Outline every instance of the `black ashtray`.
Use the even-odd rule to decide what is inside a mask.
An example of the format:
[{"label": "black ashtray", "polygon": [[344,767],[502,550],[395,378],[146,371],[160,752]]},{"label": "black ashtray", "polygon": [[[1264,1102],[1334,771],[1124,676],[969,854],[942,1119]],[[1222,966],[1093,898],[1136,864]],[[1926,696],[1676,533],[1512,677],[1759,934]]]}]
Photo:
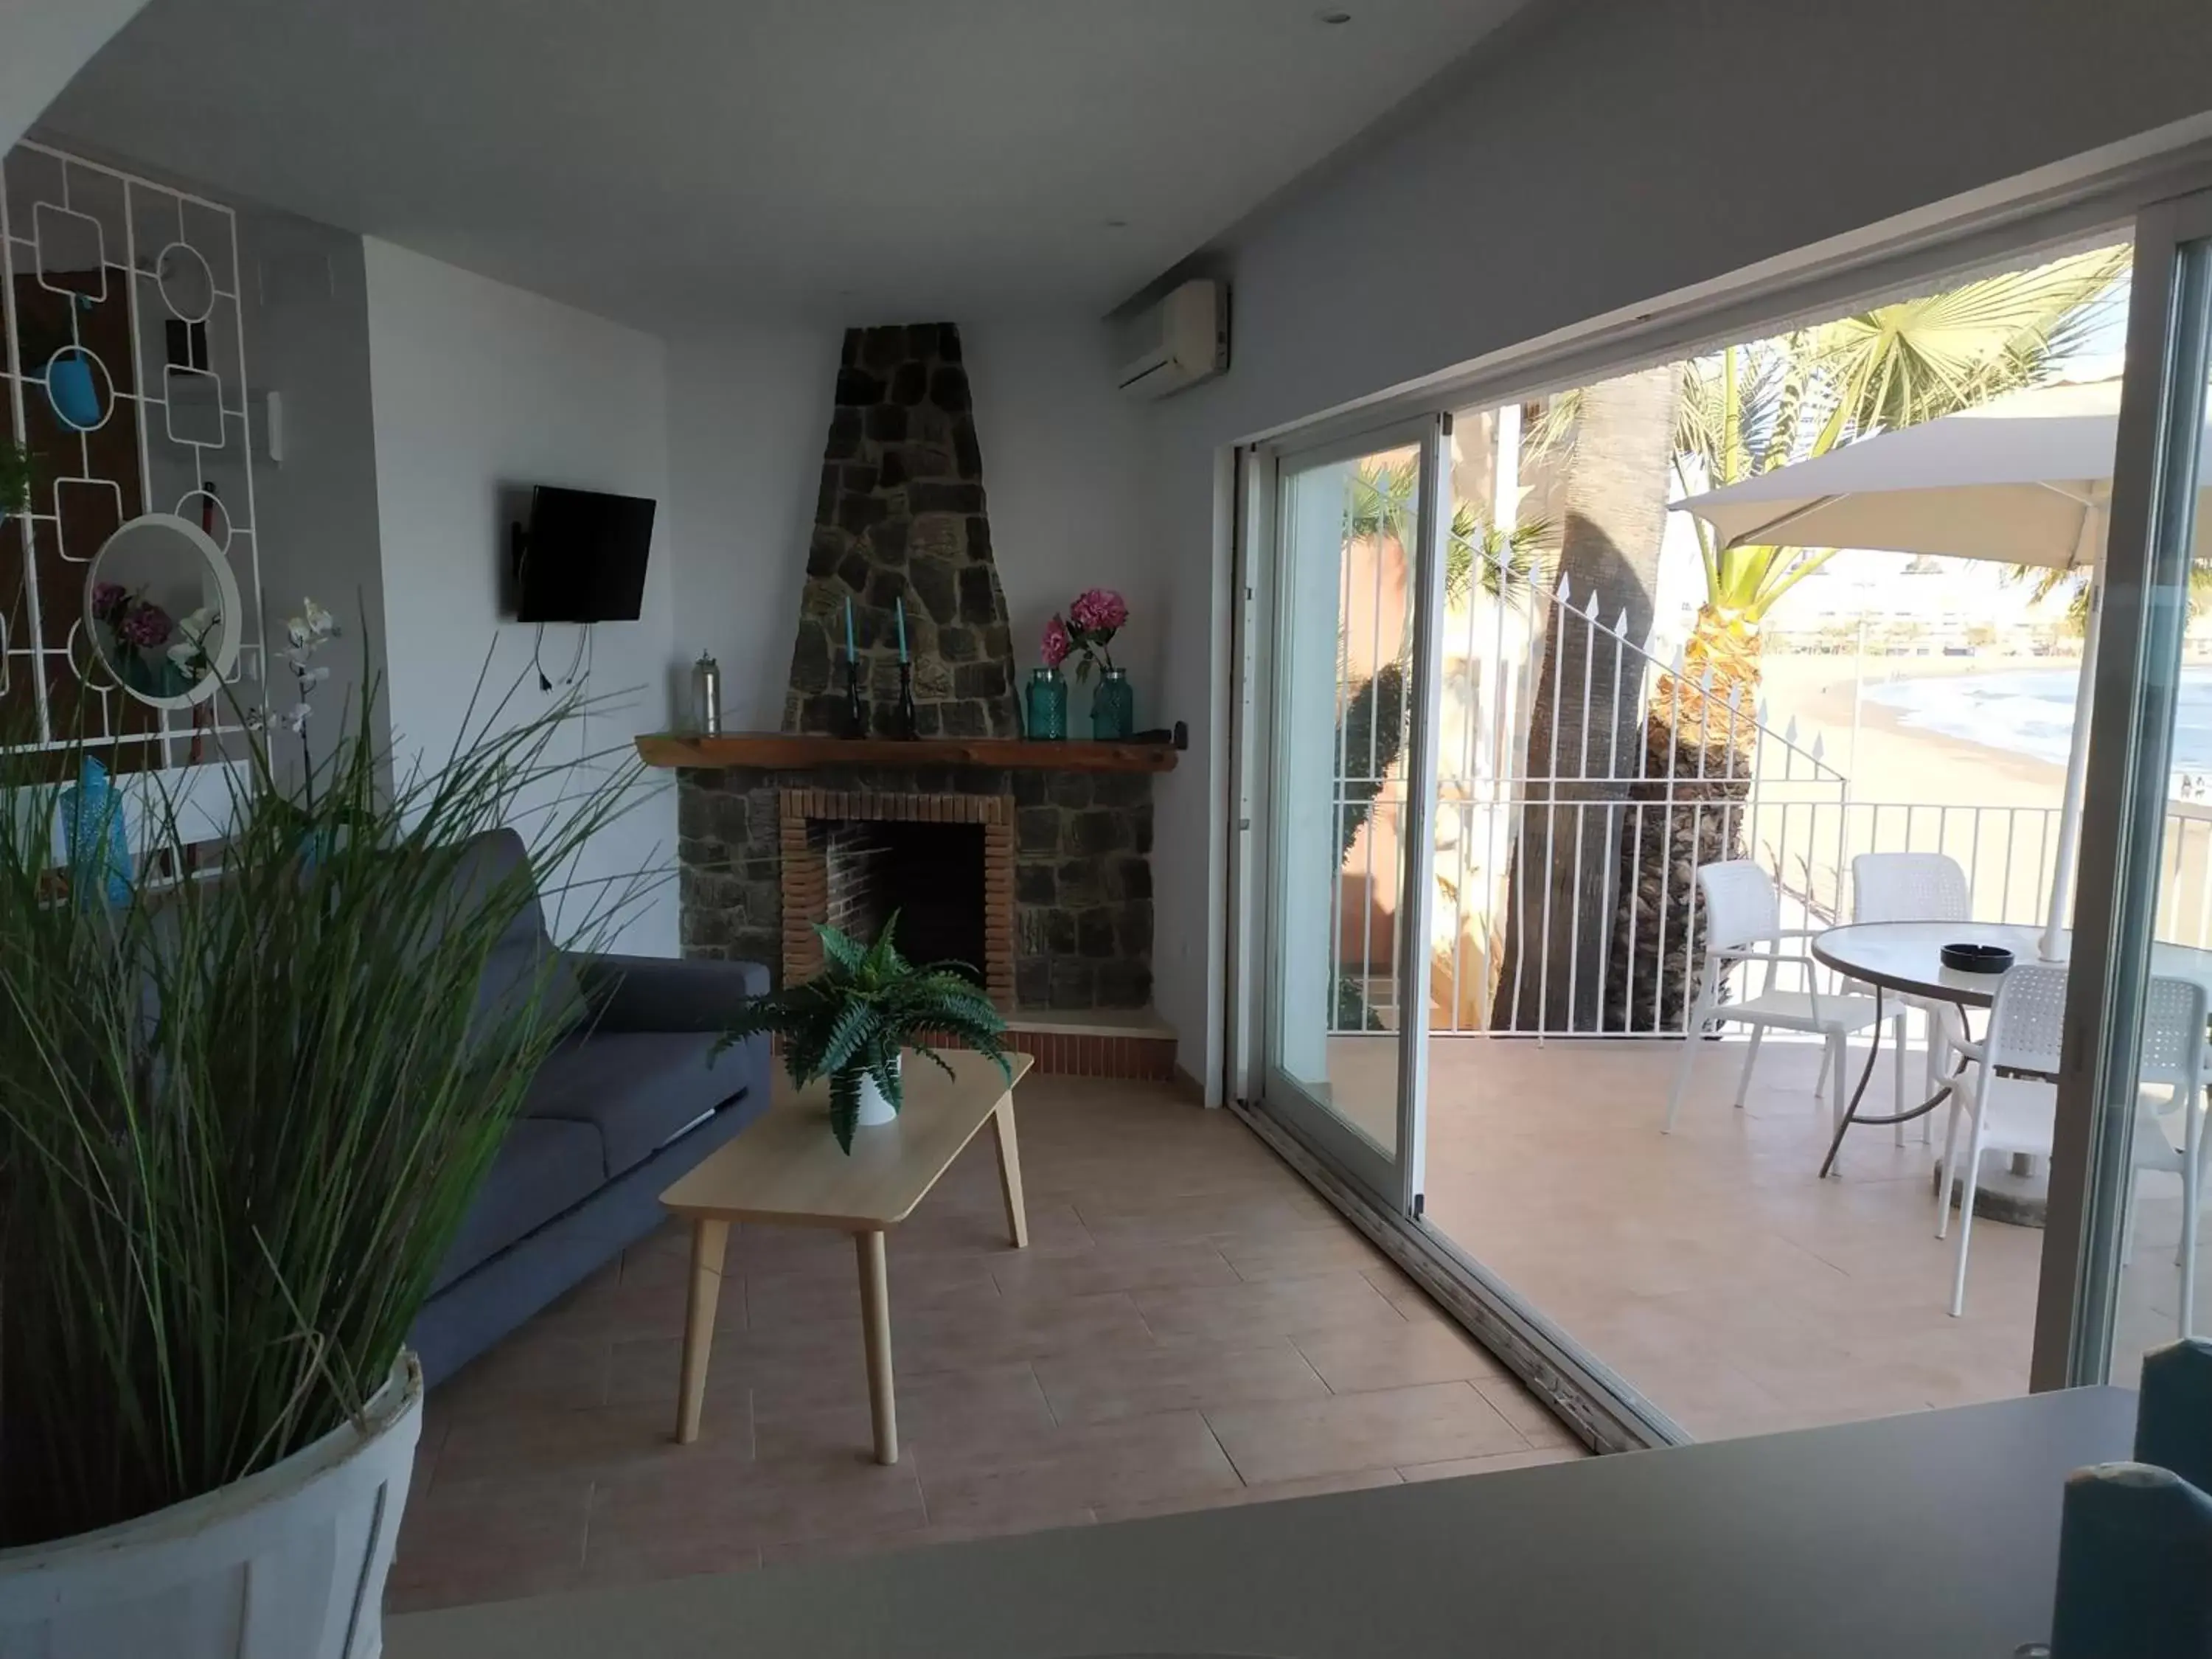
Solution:
[{"label": "black ashtray", "polygon": [[1945,967],[1962,972],[1978,974],[2001,974],[2008,970],[2014,963],[2014,952],[2002,946],[1976,943],[1953,943],[1941,946],[1941,961]]}]

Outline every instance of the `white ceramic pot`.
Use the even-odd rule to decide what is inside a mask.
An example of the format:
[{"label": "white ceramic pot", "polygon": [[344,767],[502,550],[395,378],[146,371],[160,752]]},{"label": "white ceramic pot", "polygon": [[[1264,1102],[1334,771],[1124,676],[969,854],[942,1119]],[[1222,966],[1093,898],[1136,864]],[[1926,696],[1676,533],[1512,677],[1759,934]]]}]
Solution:
[{"label": "white ceramic pot", "polygon": [[[864,1072],[861,1075],[856,1127],[865,1128],[888,1125],[896,1121],[896,1111],[891,1101],[883,1091],[872,1075]],[[902,1054],[895,1059],[894,1070],[902,1076]]]},{"label": "white ceramic pot", "polygon": [[147,1516],[70,1539],[0,1552],[0,1659],[44,1659],[50,1655],[161,1656],[163,1659],[376,1659],[381,1652],[381,1602],[420,1430],[423,1383],[413,1355],[404,1354],[357,1425],[347,1424],[259,1474]]}]

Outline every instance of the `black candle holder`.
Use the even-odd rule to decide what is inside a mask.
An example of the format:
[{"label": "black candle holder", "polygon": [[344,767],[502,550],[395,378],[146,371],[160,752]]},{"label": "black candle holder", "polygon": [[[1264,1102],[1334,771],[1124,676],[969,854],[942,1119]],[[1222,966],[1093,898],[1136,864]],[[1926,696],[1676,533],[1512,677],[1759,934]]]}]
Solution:
[{"label": "black candle holder", "polygon": [[896,737],[907,740],[918,738],[918,716],[913,694],[913,673],[910,661],[899,664],[899,687],[895,729]]},{"label": "black candle holder", "polygon": [[846,665],[846,723],[843,735],[849,739],[860,739],[868,736],[868,716],[866,706],[861,696],[857,660],[848,655]]}]

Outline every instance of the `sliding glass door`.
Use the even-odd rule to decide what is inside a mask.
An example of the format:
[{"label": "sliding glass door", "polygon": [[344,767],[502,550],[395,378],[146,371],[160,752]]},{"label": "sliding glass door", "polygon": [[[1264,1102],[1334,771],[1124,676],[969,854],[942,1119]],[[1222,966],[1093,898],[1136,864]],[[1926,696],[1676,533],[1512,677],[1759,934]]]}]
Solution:
[{"label": "sliding glass door", "polygon": [[2061,1097],[2036,1356],[2037,1385],[2135,1381],[2143,1352],[2166,1340],[2212,1329],[2212,1243],[2203,1236],[2207,1155],[2207,1001],[2212,995],[2212,951],[2174,941],[2198,938],[2193,921],[2212,914],[2212,821],[2196,780],[2207,758],[2204,707],[2212,696],[2212,652],[2192,625],[2193,596],[2212,550],[2208,380],[2212,381],[2212,192],[2149,209],[2138,224],[2133,318],[2114,475],[2075,933],[2067,1008],[2067,1067]]},{"label": "sliding glass door", "polygon": [[1273,538],[1253,572],[1255,596],[1265,592],[1253,653],[1265,775],[1256,780],[1254,843],[1264,861],[1262,936],[1257,946],[1261,1103],[1388,1206],[1418,1212],[1428,993],[1425,972],[1431,808],[1434,799],[1434,623],[1441,572],[1441,416],[1300,454],[1272,458]]},{"label": "sliding glass door", "polygon": [[[1676,343],[1687,356],[1467,388],[1462,412],[1245,454],[1231,1048],[1236,1092],[1311,1151],[1334,1192],[1360,1188],[1473,1328],[1617,1443],[1753,1433],[2133,1376],[2147,1347],[2212,1322],[2212,610],[2191,601],[2212,550],[2212,192],[2150,206],[2115,201],[2103,231],[2024,243],[2014,258],[1867,288],[1829,319]],[[1717,863],[1756,865],[1782,938],[1884,921],[2011,929],[2028,985],[2066,975],[2066,1045],[2055,1066],[2008,1067],[2002,1079],[2033,1120],[2023,1145],[1972,1142],[1966,1095],[1891,1130],[1960,1063],[1933,1018],[1828,1034],[1736,1030],[1752,983],[1739,969],[1711,1019],[1688,1006],[1711,941],[1697,872]],[[1958,878],[1888,917],[1859,885],[1908,866]],[[1863,1120],[1829,1174],[1840,1101]],[[1808,968],[1769,989],[1841,991]],[[1967,1161],[1979,1171],[1971,1201],[1941,1182]],[[1992,1022],[1976,1000],[1960,1030],[1978,1040]]]}]

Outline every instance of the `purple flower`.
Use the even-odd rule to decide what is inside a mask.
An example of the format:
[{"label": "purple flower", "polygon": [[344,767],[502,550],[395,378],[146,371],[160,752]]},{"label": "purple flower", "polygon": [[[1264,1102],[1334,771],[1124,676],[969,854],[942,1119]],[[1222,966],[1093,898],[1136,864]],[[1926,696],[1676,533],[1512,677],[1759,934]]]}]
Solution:
[{"label": "purple flower", "polygon": [[1072,641],[1066,623],[1056,612],[1046,624],[1041,643],[1041,655],[1044,666],[1056,668],[1065,660],[1072,647]]},{"label": "purple flower", "polygon": [[127,591],[120,585],[112,582],[95,583],[92,592],[92,612],[97,620],[112,622],[128,599]]},{"label": "purple flower", "polygon": [[1079,595],[1069,608],[1068,618],[1082,635],[1110,636],[1128,621],[1127,605],[1117,592],[1096,587]]},{"label": "purple flower", "polygon": [[162,608],[150,603],[141,603],[127,609],[115,625],[118,636],[122,642],[137,648],[148,650],[159,648],[168,641],[173,629],[173,620]]}]

